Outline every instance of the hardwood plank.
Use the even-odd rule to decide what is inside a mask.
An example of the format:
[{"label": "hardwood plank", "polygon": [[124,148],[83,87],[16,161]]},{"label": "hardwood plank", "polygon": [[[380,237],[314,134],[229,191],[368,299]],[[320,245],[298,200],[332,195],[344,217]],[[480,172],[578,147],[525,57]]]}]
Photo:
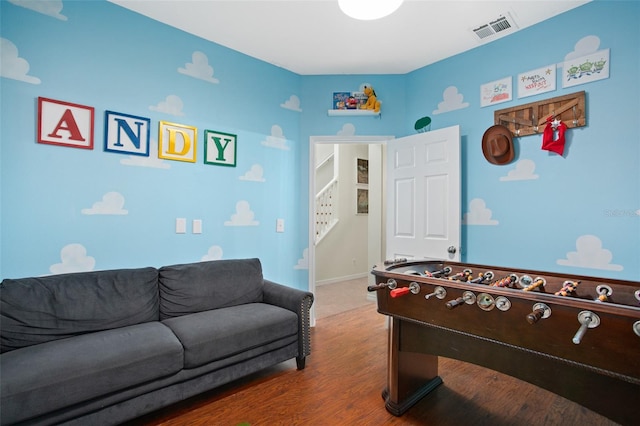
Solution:
[{"label": "hardwood plank", "polygon": [[318,320],[316,327],[312,329],[312,352],[303,371],[297,371],[292,360],[249,377],[130,422],[130,426],[160,426],[202,425],[233,426],[246,422],[252,426],[267,425],[462,425],[577,425],[610,426],[616,424],[583,407],[540,388],[503,374],[452,359],[440,358],[439,373],[445,382],[401,417],[396,417],[385,410],[381,392],[386,383],[387,341],[386,317],[378,314],[374,304]]},{"label": "hardwood plank", "polygon": [[371,304],[375,305],[375,298],[368,298],[369,295],[367,291],[368,277],[353,279],[327,284],[316,285],[314,305],[316,319],[321,319],[347,311]]}]

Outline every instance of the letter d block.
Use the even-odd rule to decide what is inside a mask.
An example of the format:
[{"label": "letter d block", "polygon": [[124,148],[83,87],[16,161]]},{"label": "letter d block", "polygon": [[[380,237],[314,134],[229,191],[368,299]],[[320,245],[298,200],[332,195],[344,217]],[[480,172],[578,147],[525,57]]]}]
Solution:
[{"label": "letter d block", "polygon": [[158,154],[159,158],[171,160],[190,162],[196,162],[197,127],[195,127],[161,121],[159,122],[159,150]]}]

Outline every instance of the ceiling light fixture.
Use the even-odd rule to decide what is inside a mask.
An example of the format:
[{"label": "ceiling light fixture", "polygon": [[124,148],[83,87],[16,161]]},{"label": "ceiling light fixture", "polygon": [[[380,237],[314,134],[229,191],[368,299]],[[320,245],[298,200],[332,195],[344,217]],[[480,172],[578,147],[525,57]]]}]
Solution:
[{"label": "ceiling light fixture", "polygon": [[339,7],[345,14],[352,18],[360,20],[373,20],[385,17],[396,11],[402,4],[404,0],[338,0]]}]

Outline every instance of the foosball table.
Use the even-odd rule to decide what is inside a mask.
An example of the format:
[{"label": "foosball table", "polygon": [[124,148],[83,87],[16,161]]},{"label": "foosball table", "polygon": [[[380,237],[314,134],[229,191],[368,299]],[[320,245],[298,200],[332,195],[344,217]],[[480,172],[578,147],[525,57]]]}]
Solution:
[{"label": "foosball table", "polygon": [[374,266],[372,273],[377,281],[367,289],[377,292],[378,313],[390,316],[387,385],[382,394],[388,411],[398,417],[443,382],[438,373],[438,356],[456,359],[485,367],[523,380],[562,396],[621,424],[637,424],[640,420],[640,282],[618,280],[442,261],[407,261],[400,259]]}]

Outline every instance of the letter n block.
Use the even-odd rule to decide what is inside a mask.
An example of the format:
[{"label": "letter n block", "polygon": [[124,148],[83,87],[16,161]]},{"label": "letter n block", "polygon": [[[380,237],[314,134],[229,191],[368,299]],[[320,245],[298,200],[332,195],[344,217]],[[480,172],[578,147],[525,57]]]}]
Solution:
[{"label": "letter n block", "polygon": [[150,119],[111,111],[105,111],[105,143],[104,147],[105,151],[144,156],[149,156],[150,140]]}]

